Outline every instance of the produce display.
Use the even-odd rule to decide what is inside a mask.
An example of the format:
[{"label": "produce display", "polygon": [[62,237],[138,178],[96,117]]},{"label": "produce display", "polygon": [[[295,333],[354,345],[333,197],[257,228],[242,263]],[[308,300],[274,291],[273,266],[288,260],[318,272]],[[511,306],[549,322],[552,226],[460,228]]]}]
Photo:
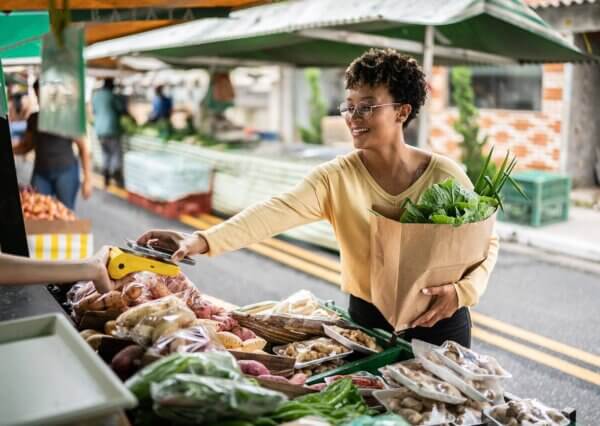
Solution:
[{"label": "produce display", "polygon": [[279,355],[295,358],[298,366],[320,360],[324,360],[337,356],[350,354],[352,351],[331,339],[329,338],[319,338],[301,342],[292,343],[282,347],[274,348],[275,353]]},{"label": "produce display", "polygon": [[555,409],[547,407],[535,399],[525,399],[521,400],[514,400],[502,405],[496,406],[485,411],[488,417],[492,419],[499,425],[513,426],[526,425],[553,426],[564,426],[569,425],[570,421],[561,413]]},{"label": "produce display", "polygon": [[44,195],[36,192],[31,189],[24,189],[20,191],[20,198],[24,219],[45,220],[53,220],[72,221],[76,220],[76,215],[56,198],[48,195]]},{"label": "produce display", "polygon": [[[483,424],[486,415],[499,425],[542,424],[566,426],[563,415],[536,402],[513,401],[505,404],[502,380],[511,376],[493,359],[449,341],[439,347],[413,339],[412,347],[415,359],[389,363],[379,369],[379,375],[358,369],[359,364],[365,370],[377,372],[366,358],[379,356],[372,351],[355,351],[331,337],[316,337],[306,340],[285,329],[290,324],[305,330],[334,330],[338,337],[352,344],[352,348],[378,349],[376,340],[361,329],[333,325],[328,318],[302,317],[298,312],[310,314],[320,311],[291,308],[290,299],[306,301],[305,307],[312,304],[311,299],[295,297],[286,299],[291,314],[271,314],[294,341],[277,347],[270,338],[273,328],[262,335],[260,326],[253,330],[241,325],[236,316],[205,298],[183,274],[169,278],[146,272],[132,274],[114,282],[114,290],[103,295],[98,294],[91,283],[78,283],[68,292],[68,300],[77,323],[90,324],[88,316],[101,320],[98,324],[79,333],[106,361],[139,400],[139,407],[128,415],[134,424],[200,424],[234,426],[293,424],[357,426],[366,425],[394,426],[413,425],[431,426],[445,424],[471,426]],[[368,406],[378,402],[389,412],[379,417]],[[347,368],[340,375],[332,372],[346,364]],[[110,352],[111,343],[118,346]]]}]

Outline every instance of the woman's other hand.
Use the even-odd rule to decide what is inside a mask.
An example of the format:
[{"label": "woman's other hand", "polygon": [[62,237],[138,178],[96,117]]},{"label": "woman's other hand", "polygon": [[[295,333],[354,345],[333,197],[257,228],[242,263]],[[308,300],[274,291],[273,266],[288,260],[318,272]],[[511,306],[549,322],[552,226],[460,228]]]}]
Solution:
[{"label": "woman's other hand", "polygon": [[82,184],[81,190],[82,196],[85,200],[89,199],[92,193],[92,184],[91,180],[87,179],[85,179]]},{"label": "woman's other hand", "polygon": [[206,253],[208,250],[208,243],[201,235],[195,234],[186,234],[175,231],[165,230],[152,230],[145,233],[137,239],[137,245],[166,249],[174,252],[171,259],[176,262],[181,261],[184,257],[193,255]]},{"label": "woman's other hand", "polygon": [[439,286],[426,288],[422,290],[423,294],[433,296],[433,302],[428,310],[411,324],[412,328],[419,326],[424,327],[432,327],[439,321],[443,319],[450,318],[458,309],[458,297],[454,283]]},{"label": "woman's other hand", "polygon": [[106,293],[112,290],[114,286],[114,284],[109,277],[107,269],[110,247],[108,246],[103,246],[100,250],[87,260],[88,265],[94,270],[92,280],[96,289],[100,293]]}]

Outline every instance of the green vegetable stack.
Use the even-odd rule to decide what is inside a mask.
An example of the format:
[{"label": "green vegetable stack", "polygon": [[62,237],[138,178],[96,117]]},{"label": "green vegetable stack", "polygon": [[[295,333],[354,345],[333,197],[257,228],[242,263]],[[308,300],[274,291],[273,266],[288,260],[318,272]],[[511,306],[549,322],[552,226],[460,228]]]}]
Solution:
[{"label": "green vegetable stack", "polygon": [[473,190],[466,189],[454,180],[450,178],[427,189],[422,195],[417,205],[408,198],[403,205],[404,211],[400,218],[401,223],[420,223],[449,224],[457,226],[464,224],[482,221],[491,216],[502,203],[500,196],[500,192],[504,184],[508,181],[525,197],[524,193],[510,175],[516,165],[516,159],[509,160],[508,152],[501,166],[492,179],[488,174],[491,165],[492,149],[486,159],[484,166],[476,182]]}]

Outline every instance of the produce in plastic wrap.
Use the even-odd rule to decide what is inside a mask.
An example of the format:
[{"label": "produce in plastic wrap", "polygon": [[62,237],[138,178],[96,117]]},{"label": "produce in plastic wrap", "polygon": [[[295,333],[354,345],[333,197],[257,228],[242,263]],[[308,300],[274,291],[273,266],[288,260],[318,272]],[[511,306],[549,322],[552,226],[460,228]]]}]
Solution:
[{"label": "produce in plastic wrap", "polygon": [[385,371],[388,377],[392,377],[393,381],[408,388],[420,396],[438,401],[453,404],[459,404],[465,402],[467,398],[464,398],[456,387],[437,378],[430,372],[424,368],[421,362],[416,359],[412,359],[384,367],[379,371]]},{"label": "produce in plastic wrap", "polygon": [[507,426],[532,425],[547,426],[566,426],[571,423],[564,415],[557,410],[546,406],[535,399],[523,399],[521,400],[512,400],[505,404],[499,405],[485,410],[486,415],[495,421],[497,425]]},{"label": "produce in plastic wrap", "polygon": [[[308,394],[282,404],[278,409],[266,416],[256,419],[255,425],[275,425],[296,420],[308,416],[317,416],[326,420],[335,426],[344,424],[353,419],[361,416],[374,414],[368,407],[362,398],[357,388],[353,385],[349,379],[344,379],[333,383],[320,393],[316,393]],[[267,420],[271,420],[270,424]]]},{"label": "produce in plastic wrap", "polygon": [[185,328],[190,325],[196,318],[193,312],[179,299],[175,296],[171,295],[157,300],[133,307],[119,316],[116,321],[115,335],[122,338],[129,338],[135,342],[144,346],[148,346],[158,341],[161,337],[169,335],[180,329]]},{"label": "produce in plastic wrap", "polygon": [[372,351],[381,352],[382,348],[378,346],[375,339],[364,332],[358,329],[352,329],[344,328],[336,326],[328,326],[335,332],[358,345],[362,346]]},{"label": "produce in plastic wrap", "polygon": [[498,404],[503,402],[503,397],[504,391],[500,380],[495,379],[479,380],[471,380],[463,377],[446,366],[437,350],[437,346],[421,341],[417,339],[413,339],[411,343],[413,352],[420,361],[425,369],[431,372],[439,378],[452,385],[469,398],[465,404],[466,406],[480,411],[485,408],[493,404]]},{"label": "produce in plastic wrap", "polygon": [[338,355],[351,353],[351,350],[329,338],[322,337],[305,341],[291,343],[282,347],[273,348],[277,355],[295,358],[298,364],[302,364],[319,360]]},{"label": "produce in plastic wrap", "polygon": [[219,350],[223,349],[216,337],[216,335],[202,325],[193,325],[189,327],[180,329],[172,333],[160,337],[149,350],[150,353],[158,355],[165,355],[177,352],[184,352],[188,353],[199,352],[204,352],[214,350]]},{"label": "produce in plastic wrap", "polygon": [[369,373],[365,372],[359,372],[354,374],[348,375],[336,375],[325,378],[325,383],[330,384],[336,381],[344,379],[349,378],[355,386],[357,386],[360,390],[367,389],[375,390],[380,389],[385,389],[386,387],[385,383],[381,377],[375,376]]},{"label": "produce in plastic wrap", "polygon": [[474,380],[487,379],[500,379],[513,377],[507,371],[503,369],[497,361],[493,357],[479,354],[472,350],[464,347],[457,343],[452,341],[446,341],[442,346],[436,349],[436,352],[440,354],[445,364],[466,378]]},{"label": "produce in plastic wrap", "polygon": [[227,352],[220,351],[216,352],[194,353],[175,353],[154,362],[145,367],[137,373],[126,382],[126,386],[131,390],[140,401],[147,400],[150,396],[150,387],[152,383],[158,383],[176,374],[185,373],[224,378],[234,380],[244,380],[243,374],[239,368],[234,357]]},{"label": "produce in plastic wrap", "polygon": [[482,408],[478,409],[471,407],[467,404],[463,404],[459,405],[447,405],[447,408],[450,412],[455,418],[453,424],[457,426],[479,426],[484,422],[482,418]]},{"label": "produce in plastic wrap", "polygon": [[334,360],[323,362],[323,363],[301,368],[301,369],[296,370],[302,373],[309,377],[323,373],[334,369],[344,364],[346,362],[342,359],[332,359]]},{"label": "produce in plastic wrap", "polygon": [[274,307],[270,309],[270,313],[275,314],[285,314],[297,316],[301,316],[314,318],[337,319],[337,315],[323,308],[317,298],[310,292],[306,290],[300,290],[282,301],[277,303]]},{"label": "produce in plastic wrap", "polygon": [[201,376],[193,374],[176,374],[165,380],[151,385],[151,395],[154,402],[153,406],[155,413],[164,418],[180,423],[207,424],[229,418],[250,418],[274,411],[287,399],[284,394],[263,388],[245,381]]},{"label": "produce in plastic wrap", "polygon": [[389,390],[374,391],[374,396],[379,401],[390,411],[395,414],[400,415],[412,425],[427,426],[439,425],[452,422],[454,418],[446,408],[446,404],[441,402],[422,397],[404,386]]}]

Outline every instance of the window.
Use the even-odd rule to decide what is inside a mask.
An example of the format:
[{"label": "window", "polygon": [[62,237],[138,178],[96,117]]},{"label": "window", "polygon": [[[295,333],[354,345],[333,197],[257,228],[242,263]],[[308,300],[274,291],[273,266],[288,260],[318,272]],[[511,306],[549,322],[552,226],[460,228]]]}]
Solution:
[{"label": "window", "polygon": [[[527,65],[523,66],[491,67],[472,67],[472,83],[475,94],[475,103],[478,108],[490,109],[532,110],[537,111],[541,110],[542,90],[542,67],[538,65]],[[452,82],[450,73],[449,80],[449,104],[454,107],[454,101],[452,97]]]}]

